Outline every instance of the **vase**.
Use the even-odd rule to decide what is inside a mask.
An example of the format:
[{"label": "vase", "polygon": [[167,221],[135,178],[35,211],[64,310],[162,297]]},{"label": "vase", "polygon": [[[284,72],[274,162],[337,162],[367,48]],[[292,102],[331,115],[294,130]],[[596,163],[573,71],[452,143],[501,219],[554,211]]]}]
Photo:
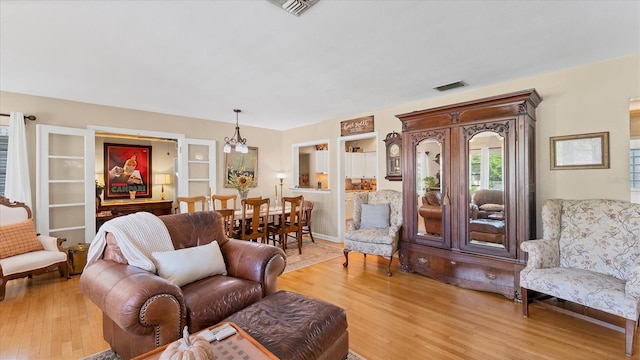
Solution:
[{"label": "vase", "polygon": [[238,190],[241,200],[243,200],[247,199],[248,194],[249,190],[247,189],[238,189]]}]

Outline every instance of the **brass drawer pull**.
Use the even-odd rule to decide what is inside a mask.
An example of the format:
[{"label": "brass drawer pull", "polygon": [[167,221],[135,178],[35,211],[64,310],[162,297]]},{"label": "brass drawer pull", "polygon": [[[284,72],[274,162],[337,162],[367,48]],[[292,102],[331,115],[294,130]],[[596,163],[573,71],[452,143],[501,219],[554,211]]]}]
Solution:
[{"label": "brass drawer pull", "polygon": [[495,280],[496,279],[496,275],[493,273],[492,273],[489,272],[485,274],[486,278],[491,280]]},{"label": "brass drawer pull", "polygon": [[419,259],[418,257],[418,261],[422,264],[424,264],[428,263],[428,260],[424,258],[420,257]]}]

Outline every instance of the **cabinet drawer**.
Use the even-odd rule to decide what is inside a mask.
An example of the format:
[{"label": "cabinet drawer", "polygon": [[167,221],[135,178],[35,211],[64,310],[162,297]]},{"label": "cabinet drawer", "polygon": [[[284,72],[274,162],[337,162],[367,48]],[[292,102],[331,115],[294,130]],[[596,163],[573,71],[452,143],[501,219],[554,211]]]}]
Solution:
[{"label": "cabinet drawer", "polygon": [[460,254],[448,253],[427,247],[423,249],[408,249],[406,258],[407,262],[406,269],[451,284],[470,289],[499,293],[509,298],[518,298],[516,282],[518,273],[513,265],[500,263],[493,264],[491,260],[484,258],[478,258]]}]

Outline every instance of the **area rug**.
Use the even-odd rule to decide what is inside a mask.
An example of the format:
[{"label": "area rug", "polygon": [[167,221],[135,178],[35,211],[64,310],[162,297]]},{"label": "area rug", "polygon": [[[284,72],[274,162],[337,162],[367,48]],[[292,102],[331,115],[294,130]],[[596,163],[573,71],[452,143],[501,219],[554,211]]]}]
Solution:
[{"label": "area rug", "polygon": [[342,248],[335,246],[327,245],[320,242],[312,242],[305,237],[302,248],[302,254],[298,254],[297,242],[291,241],[287,244],[287,248],[286,252],[287,256],[287,264],[284,273],[286,273],[336,258],[336,257],[343,256],[343,252]]},{"label": "area rug", "polygon": [[[81,360],[122,360],[122,358],[116,354],[110,349],[109,349],[84,358]],[[346,359],[347,360],[366,360],[366,359],[355,353],[350,350]]]}]

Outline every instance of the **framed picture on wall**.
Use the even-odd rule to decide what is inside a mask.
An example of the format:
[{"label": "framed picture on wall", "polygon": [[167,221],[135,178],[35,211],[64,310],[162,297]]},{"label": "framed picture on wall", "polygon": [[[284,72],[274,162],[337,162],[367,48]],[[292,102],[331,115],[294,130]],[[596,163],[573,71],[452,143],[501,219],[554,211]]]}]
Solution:
[{"label": "framed picture on wall", "polygon": [[233,183],[234,180],[240,179],[246,177],[251,178],[252,180],[250,187],[256,187],[258,183],[258,147],[248,147],[248,153],[245,154],[238,152],[225,153],[225,175],[224,188],[236,188]]},{"label": "framed picture on wall", "polygon": [[149,198],[152,196],[150,179],[152,170],[151,157],[152,146],[147,146],[104,143],[104,160],[105,190],[104,195],[106,199],[113,199],[126,198],[135,199],[136,197],[143,198]]},{"label": "framed picture on wall", "polygon": [[594,133],[552,137],[550,137],[551,170],[566,169],[609,169],[609,132]]}]

